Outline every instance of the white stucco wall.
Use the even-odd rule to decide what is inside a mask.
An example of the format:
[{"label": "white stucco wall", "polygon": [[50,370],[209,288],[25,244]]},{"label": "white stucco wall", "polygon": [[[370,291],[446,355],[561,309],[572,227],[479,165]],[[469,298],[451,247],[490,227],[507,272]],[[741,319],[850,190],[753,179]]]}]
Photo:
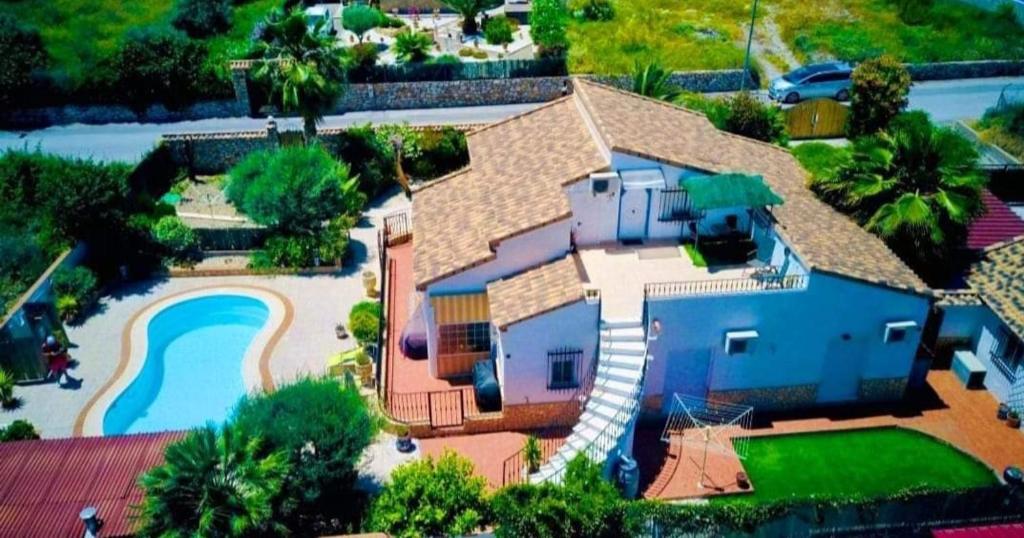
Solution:
[{"label": "white stucco wall", "polygon": [[583,349],[582,373],[586,375],[596,355],[599,335],[599,306],[581,301],[510,326],[500,336],[504,355],[499,362],[499,374],[502,384],[505,404],[518,404],[548,402],[564,400],[572,396],[572,390],[551,391],[547,390],[548,374],[547,352],[565,347]]},{"label": "white stucco wall", "polygon": [[573,211],[572,224],[572,230],[576,237],[576,244],[582,246],[615,241],[618,227],[620,191],[622,186],[618,177],[610,180],[608,192],[600,194],[593,194],[590,179],[579,181],[566,187],[566,193]]},{"label": "white stucco wall", "polygon": [[[646,395],[699,392],[703,389],[724,390],[790,386],[834,381],[835,373],[853,368],[860,379],[905,377],[910,371],[920,336],[919,329],[901,343],[883,343],[885,322],[911,320],[923,326],[928,310],[928,299],[821,273],[812,273],[807,290],[752,293],[651,301],[649,316],[661,320],[664,328],[662,335],[651,347],[654,359],[646,385]],[[757,330],[760,336],[749,354],[728,356],[724,350],[725,331]],[[822,386],[818,401],[835,401],[839,395],[835,382]]]}]

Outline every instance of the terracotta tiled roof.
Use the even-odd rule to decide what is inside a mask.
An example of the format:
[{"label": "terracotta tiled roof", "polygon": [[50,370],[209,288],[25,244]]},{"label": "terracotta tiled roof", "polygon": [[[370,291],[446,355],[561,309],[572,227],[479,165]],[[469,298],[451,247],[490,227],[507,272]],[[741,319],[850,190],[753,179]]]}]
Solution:
[{"label": "terracotta tiled roof", "polygon": [[955,289],[953,290],[939,290],[936,292],[938,297],[937,305],[942,306],[977,306],[983,304],[977,292],[970,290],[961,290]]},{"label": "terracotta tiled roof", "polygon": [[163,461],[164,448],[167,444],[185,436],[182,432],[104,437],[22,441],[0,444],[0,533],[0,537],[82,537],[85,529],[77,514],[87,506],[95,506],[103,523],[101,534],[109,537],[133,535],[135,526],[131,517],[131,506],[141,502],[142,492],[136,483],[140,474]]},{"label": "terracotta tiled roof", "polygon": [[1019,337],[1024,338],[1024,235],[1012,241],[995,245],[985,250],[983,259],[974,265],[967,277],[968,284],[977,291],[983,302],[991,308]]},{"label": "terracotta tiled roof", "polygon": [[999,199],[988,190],[984,188],[981,198],[986,212],[971,223],[968,232],[967,244],[968,248],[976,250],[986,248],[994,244],[1009,240],[1020,235],[1024,234],[1024,220],[1010,209],[1008,205]]},{"label": "terracotta tiled roof", "polygon": [[694,168],[716,173],[740,172],[761,174],[772,189],[783,197],[786,203],[773,209],[780,235],[791,245],[802,260],[813,268],[887,286],[923,292],[927,290],[926,284],[879,239],[860,228],[856,223],[819,200],[807,187],[807,174],[788,150],[717,130],[705,116],[665,103],[583,80],[576,79],[575,90],[611,151],[651,158],[674,165]]},{"label": "terracotta tiled roof", "polygon": [[568,255],[563,258],[540,266],[517,275],[489,283],[486,288],[490,302],[491,320],[495,326],[504,329],[511,325],[581,300],[584,296],[582,280],[572,256]]},{"label": "terracotta tiled roof", "polygon": [[470,133],[467,138],[471,160],[470,167],[443,180],[436,181],[415,193],[413,215],[415,249],[414,270],[416,286],[421,289],[430,283],[492,259],[497,244],[504,239],[570,217],[571,211],[563,187],[609,166],[589,132],[572,98],[568,96],[526,113]]},{"label": "terracotta tiled roof", "polygon": [[467,137],[472,166],[414,193],[415,282],[420,289],[431,283],[492,259],[499,241],[571,216],[571,209],[562,187],[596,172],[609,169],[609,150],[714,173],[741,172],[762,175],[772,189],[786,200],[774,209],[780,235],[811,268],[873,283],[923,293],[928,287],[877,238],[863,230],[854,222],[817,199],[807,187],[807,175],[793,156],[783,148],[718,131],[704,115],[577,78],[573,94],[521,115],[473,132]]}]

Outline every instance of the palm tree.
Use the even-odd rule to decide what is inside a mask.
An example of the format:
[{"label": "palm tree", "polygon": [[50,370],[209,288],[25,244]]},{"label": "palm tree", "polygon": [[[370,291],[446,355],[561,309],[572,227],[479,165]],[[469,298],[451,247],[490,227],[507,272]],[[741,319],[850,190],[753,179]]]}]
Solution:
[{"label": "palm tree", "polygon": [[274,502],[290,469],[287,455],[280,451],[264,455],[261,451],[261,440],[227,424],[219,433],[211,424],[192,432],[182,440],[168,446],[165,452],[165,463],[148,471],[139,481],[145,493],[138,515],[141,522],[139,536],[240,536],[279,533],[284,530],[275,527],[273,513]]},{"label": "palm tree", "polygon": [[672,73],[664,68],[657,62],[642,63],[637,61],[634,67],[632,88],[633,92],[643,96],[666,101],[671,101],[681,93],[679,88],[670,82]]},{"label": "palm tree", "polygon": [[858,139],[853,144],[853,158],[832,177],[815,179],[812,186],[822,198],[852,214],[865,228],[886,240],[893,249],[925,276],[938,276],[933,265],[950,261],[949,255],[962,246],[969,223],[983,211],[980,194],[986,180],[976,167],[977,153],[972,144],[950,129],[934,126],[924,112],[911,112],[897,117],[886,131]]},{"label": "palm tree", "polygon": [[264,37],[259,46],[263,61],[259,63],[254,73],[256,78],[269,84],[273,97],[278,100],[285,111],[296,112],[303,118],[305,139],[309,141],[316,137],[316,126],[327,112],[331,111],[344,89],[343,84],[345,78],[343,52],[336,44],[335,39],[321,31],[322,20],[312,29],[307,28],[305,17],[301,11],[295,10],[283,17],[267,17]]},{"label": "palm tree", "polygon": [[444,3],[457,12],[463,17],[462,26],[462,31],[464,35],[469,36],[477,33],[478,27],[476,20],[477,15],[485,9],[487,3],[483,0],[444,0]]},{"label": "palm tree", "polygon": [[393,49],[399,61],[403,63],[421,62],[428,58],[429,52],[433,45],[433,41],[430,35],[410,30],[406,30],[396,34]]}]

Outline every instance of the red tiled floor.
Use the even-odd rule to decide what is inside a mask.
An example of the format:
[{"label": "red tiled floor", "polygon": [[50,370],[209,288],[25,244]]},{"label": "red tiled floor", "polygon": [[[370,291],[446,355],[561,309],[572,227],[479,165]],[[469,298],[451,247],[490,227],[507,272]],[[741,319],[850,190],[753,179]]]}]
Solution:
[{"label": "red tiled floor", "polygon": [[[944,440],[983,461],[999,475],[1009,465],[1024,466],[1024,433],[1010,428],[995,418],[998,403],[987,390],[966,390],[952,372],[937,370],[928,375],[928,387],[901,403],[887,406],[852,406],[813,410],[793,414],[755,417],[756,425],[750,430],[736,430],[744,435],[755,436],[887,426],[895,425],[918,430]],[[646,496],[667,499],[693,496],[699,471],[697,455],[687,454],[676,444],[661,443],[659,427],[639,430],[634,450],[640,464],[642,489]],[[735,464],[720,458],[707,467],[712,482],[724,486],[724,492],[735,491]]]}]

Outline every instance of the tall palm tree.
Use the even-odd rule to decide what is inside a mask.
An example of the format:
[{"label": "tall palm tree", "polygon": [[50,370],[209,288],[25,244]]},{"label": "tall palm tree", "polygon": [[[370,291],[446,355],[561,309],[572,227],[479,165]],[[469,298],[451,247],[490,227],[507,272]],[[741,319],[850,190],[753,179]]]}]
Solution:
[{"label": "tall palm tree", "polygon": [[852,160],[833,176],[816,179],[812,186],[825,200],[850,213],[866,228],[886,240],[894,250],[927,276],[931,263],[949,261],[949,255],[962,246],[969,223],[983,211],[980,194],[986,180],[977,167],[977,153],[972,144],[950,129],[934,126],[924,112],[911,112],[897,117],[887,130],[855,141]]},{"label": "tall palm tree", "polygon": [[643,96],[666,101],[671,101],[680,94],[680,89],[670,82],[672,72],[663,68],[658,62],[641,63],[637,60],[632,75],[632,91]]},{"label": "tall palm tree", "polygon": [[314,28],[308,29],[303,11],[295,10],[283,17],[273,16],[267,17],[263,40],[259,45],[262,61],[257,66],[253,75],[269,84],[274,99],[278,100],[285,111],[296,112],[303,118],[305,139],[309,141],[316,137],[316,126],[327,112],[331,111],[344,90],[345,75],[343,50],[337,46],[334,38],[321,31],[322,21],[318,22]]},{"label": "tall palm tree", "polygon": [[467,36],[478,33],[478,26],[476,19],[477,15],[485,9],[487,2],[484,0],[444,0],[444,3],[461,15],[463,19],[462,24],[462,33]]},{"label": "tall palm tree", "polygon": [[260,440],[228,425],[218,432],[211,424],[192,432],[182,440],[168,446],[165,452],[165,463],[148,471],[139,481],[146,495],[138,509],[141,526],[139,536],[217,536],[232,537],[283,532],[274,525],[273,508],[290,467],[286,453],[279,451],[263,455]]}]

